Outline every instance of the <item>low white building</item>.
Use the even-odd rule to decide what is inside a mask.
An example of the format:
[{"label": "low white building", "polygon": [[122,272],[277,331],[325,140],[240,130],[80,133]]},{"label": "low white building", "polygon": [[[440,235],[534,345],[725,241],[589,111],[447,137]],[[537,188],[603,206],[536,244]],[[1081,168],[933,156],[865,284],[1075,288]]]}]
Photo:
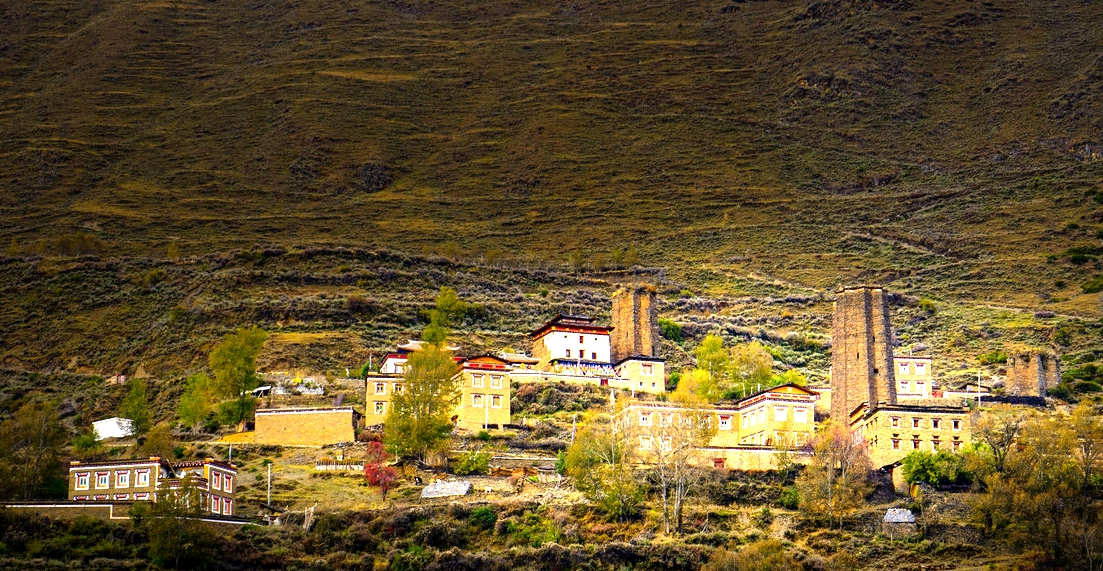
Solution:
[{"label": "low white building", "polygon": [[114,417],[93,422],[93,429],[97,440],[102,440],[112,438],[121,438],[133,435],[133,424],[131,420],[117,417]]}]

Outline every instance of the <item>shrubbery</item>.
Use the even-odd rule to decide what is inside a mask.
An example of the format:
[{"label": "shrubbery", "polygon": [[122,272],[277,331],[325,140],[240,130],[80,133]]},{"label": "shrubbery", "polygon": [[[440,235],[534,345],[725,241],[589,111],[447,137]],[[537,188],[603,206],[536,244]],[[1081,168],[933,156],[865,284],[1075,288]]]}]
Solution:
[{"label": "shrubbery", "polygon": [[903,460],[903,472],[905,480],[912,484],[923,482],[934,486],[954,484],[964,484],[972,482],[972,476],[966,469],[964,455],[941,450],[936,453],[916,450],[908,454]]}]

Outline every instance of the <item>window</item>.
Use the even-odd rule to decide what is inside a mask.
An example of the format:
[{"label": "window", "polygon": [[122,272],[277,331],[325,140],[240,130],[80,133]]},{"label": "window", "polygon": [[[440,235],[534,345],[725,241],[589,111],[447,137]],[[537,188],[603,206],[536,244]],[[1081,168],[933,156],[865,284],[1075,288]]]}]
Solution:
[{"label": "window", "polygon": [[657,384],[654,382],[651,383],[651,388],[657,388]]},{"label": "window", "polygon": [[147,492],[142,492],[144,493],[135,493],[134,495],[134,499],[137,500],[141,500],[145,501],[149,500],[150,496],[151,495]]},{"label": "window", "polygon": [[794,408],[794,421],[798,423],[807,423],[808,421],[807,409],[803,408]]},{"label": "window", "polygon": [[775,422],[784,422],[788,420],[787,407],[779,406],[774,406],[775,414]]},{"label": "window", "polygon": [[931,428],[934,430],[939,430],[940,428],[940,419],[931,419]]},{"label": "window", "polygon": [[640,445],[641,449],[646,451],[652,449],[652,443],[650,437],[646,437],[640,436]]},{"label": "window", "polygon": [[385,393],[385,383],[381,382],[376,382],[375,385],[375,394],[378,395],[384,395]]},{"label": "window", "polygon": [[915,428],[920,428],[920,423],[921,419],[919,418],[913,418],[912,421],[912,427]]},{"label": "window", "polygon": [[720,415],[719,420],[719,430],[731,430],[731,415]]},{"label": "window", "polygon": [[127,469],[126,471],[115,471],[115,487],[120,488],[125,488],[129,487],[129,479],[130,473]]},{"label": "window", "polygon": [[724,469],[726,465],[725,458],[714,458],[714,469]]},{"label": "window", "polygon": [[211,498],[211,506],[210,511],[216,514],[220,513],[221,504],[220,497],[212,495]]},{"label": "window", "polygon": [[673,413],[666,413],[668,414],[659,413],[660,426],[671,426],[673,418]]},{"label": "window", "polygon": [[905,362],[901,362],[899,365],[899,374],[904,375],[908,375],[910,370],[909,363]]},{"label": "window", "polygon": [[213,489],[217,490],[221,490],[222,475],[220,472],[212,470],[211,477],[211,485]]},{"label": "window", "polygon": [[926,368],[924,363],[917,363],[915,364],[916,370],[916,375],[925,375],[926,373]]},{"label": "window", "polygon": [[566,357],[570,358],[571,356],[571,351],[570,349],[566,349]]},{"label": "window", "polygon": [[597,360],[597,353],[595,352],[591,352],[591,359],[593,360]]},{"label": "window", "polygon": [[484,375],[478,374],[480,375],[472,375],[472,386],[475,388],[484,388]]},{"label": "window", "polygon": [[472,407],[483,407],[483,394],[472,394]]},{"label": "window", "polygon": [[917,435],[913,436],[912,445],[912,449],[915,450],[919,450],[920,446],[920,440],[919,440]]},{"label": "window", "polygon": [[491,408],[501,408],[502,404],[501,395],[491,395]]},{"label": "window", "polygon": [[403,394],[404,390],[404,385],[399,383],[394,383],[393,389],[393,393],[396,394]]},{"label": "window", "polygon": [[222,502],[223,508],[222,513],[225,515],[232,515],[232,500],[229,498],[222,498]]},{"label": "window", "polygon": [[651,412],[644,412],[640,412],[639,422],[640,426],[651,426]]},{"label": "window", "polygon": [[382,415],[386,413],[386,402],[382,401],[374,401],[374,413],[377,415]]},{"label": "window", "polygon": [[653,375],[653,365],[649,363],[641,364],[641,370],[642,374],[647,375]]},{"label": "window", "polygon": [[923,381],[917,381],[916,384],[916,389],[918,393],[924,393],[925,391],[925,382]]},{"label": "window", "polygon": [[502,375],[491,375],[491,381],[490,385],[492,389],[502,389]]},{"label": "window", "polygon": [[107,489],[110,485],[109,472],[96,472],[96,489]]},{"label": "window", "polygon": [[80,490],[85,490],[89,489],[90,485],[90,474],[86,472],[82,473],[77,473],[75,481],[75,489]]},{"label": "window", "polygon": [[403,374],[405,369],[405,364],[399,364],[395,366],[395,370],[397,374]]},{"label": "window", "polygon": [[584,343],[584,337],[585,336],[581,335],[579,337],[579,342],[580,344]]},{"label": "window", "polygon": [[895,417],[891,417],[891,426],[895,428],[899,426],[899,418]]},{"label": "window", "polygon": [[953,419],[952,422],[952,429],[956,431],[960,430],[960,422],[962,422],[958,419]]},{"label": "window", "polygon": [[128,500],[130,499],[130,495],[128,493],[124,493],[122,494],[114,494],[113,499],[116,501],[123,501]]},{"label": "window", "polygon": [[958,452],[960,449],[961,442],[959,441],[956,441],[952,442],[952,448],[954,452]]},{"label": "window", "polygon": [[901,392],[906,393],[910,390],[909,386],[909,382],[905,380],[901,380],[900,383],[900,388]]},{"label": "window", "polygon": [[892,445],[892,450],[896,450],[900,449],[900,440],[896,438],[892,438],[894,439],[891,439]]},{"label": "window", "polygon": [[933,439],[932,442],[932,451],[936,452],[939,451],[940,447],[940,441],[937,439]]},{"label": "window", "polygon": [[233,482],[234,476],[227,474],[224,476],[224,480],[223,491],[229,493],[233,493]]},{"label": "window", "polygon": [[150,469],[140,469],[135,471],[136,487],[148,487],[150,483],[149,481],[150,475]]}]

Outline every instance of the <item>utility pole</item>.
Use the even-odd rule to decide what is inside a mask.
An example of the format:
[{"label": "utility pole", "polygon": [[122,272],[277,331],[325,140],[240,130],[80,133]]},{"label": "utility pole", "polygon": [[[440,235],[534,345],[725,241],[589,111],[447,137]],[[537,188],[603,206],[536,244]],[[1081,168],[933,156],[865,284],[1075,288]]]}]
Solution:
[{"label": "utility pole", "polygon": [[269,462],[267,469],[268,474],[267,475],[267,503],[270,507],[271,503],[271,466],[273,465]]}]

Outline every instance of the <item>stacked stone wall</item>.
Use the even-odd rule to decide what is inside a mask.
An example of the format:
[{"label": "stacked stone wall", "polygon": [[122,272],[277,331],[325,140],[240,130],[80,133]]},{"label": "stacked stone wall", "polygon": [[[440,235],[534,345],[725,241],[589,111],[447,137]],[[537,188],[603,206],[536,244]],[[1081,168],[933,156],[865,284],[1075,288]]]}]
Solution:
[{"label": "stacked stone wall", "polygon": [[320,446],[354,441],[353,420],[353,409],[331,409],[327,410],[280,411],[275,413],[260,411],[256,413],[254,442],[258,444],[279,445]]}]

